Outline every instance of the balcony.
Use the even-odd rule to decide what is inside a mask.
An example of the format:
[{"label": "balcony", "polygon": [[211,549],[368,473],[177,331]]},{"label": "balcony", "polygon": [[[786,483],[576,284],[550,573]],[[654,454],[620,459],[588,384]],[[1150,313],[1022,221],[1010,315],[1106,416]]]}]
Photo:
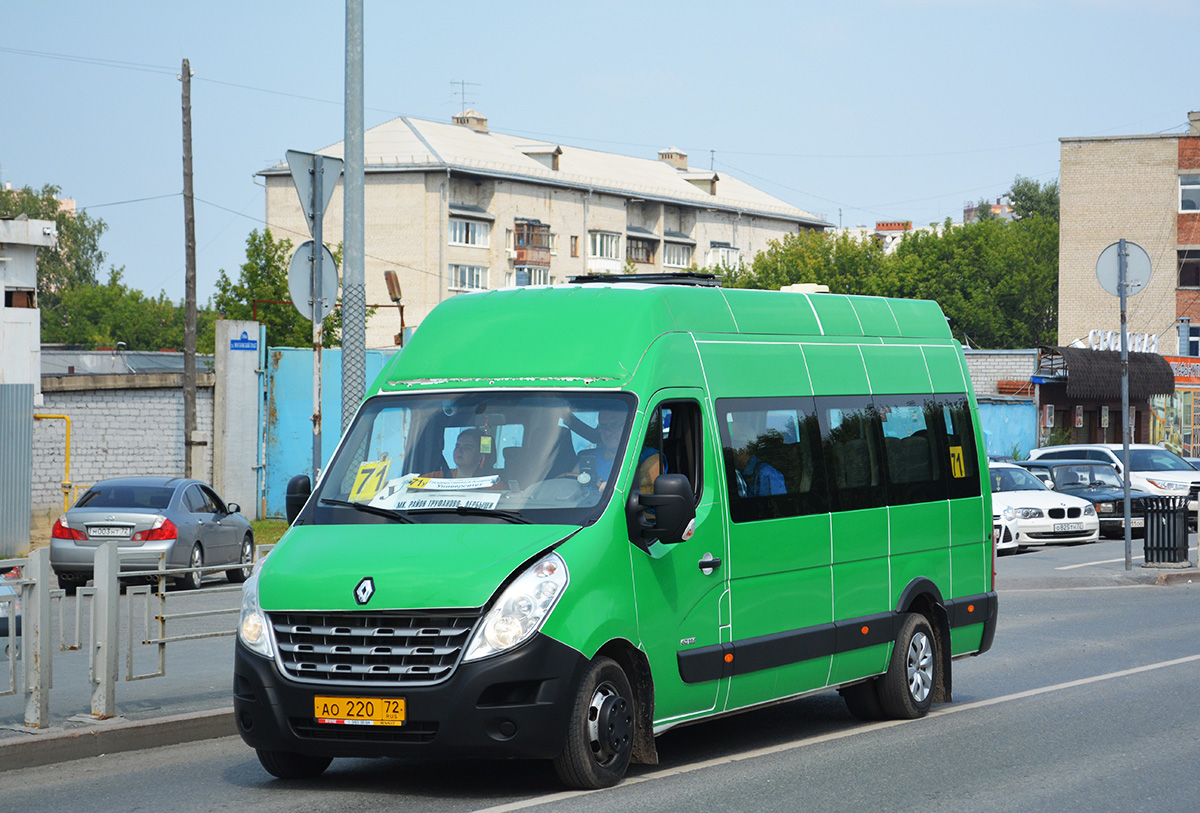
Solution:
[{"label": "balcony", "polygon": [[513,238],[514,262],[515,266],[550,267],[552,238],[548,224],[544,224],[539,221],[518,218],[514,223]]}]

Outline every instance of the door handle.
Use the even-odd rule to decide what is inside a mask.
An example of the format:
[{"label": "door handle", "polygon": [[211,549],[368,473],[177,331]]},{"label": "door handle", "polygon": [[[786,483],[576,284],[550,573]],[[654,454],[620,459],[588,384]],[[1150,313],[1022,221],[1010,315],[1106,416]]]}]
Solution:
[{"label": "door handle", "polygon": [[701,572],[705,575],[709,575],[721,566],[722,562],[721,558],[714,557],[707,551],[699,561],[698,565]]}]

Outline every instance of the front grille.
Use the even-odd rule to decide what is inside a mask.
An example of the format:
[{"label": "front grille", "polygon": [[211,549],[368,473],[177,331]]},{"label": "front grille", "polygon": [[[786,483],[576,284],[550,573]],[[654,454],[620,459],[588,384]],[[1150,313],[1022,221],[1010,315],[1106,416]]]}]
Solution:
[{"label": "front grille", "polygon": [[1071,507],[1064,510],[1063,508],[1053,508],[1049,509],[1049,517],[1053,519],[1076,518],[1081,517],[1082,510],[1077,507]]},{"label": "front grille", "polygon": [[274,630],[282,667],[290,677],[307,682],[384,687],[432,684],[448,678],[460,661],[471,633],[480,617],[478,610],[451,614],[388,613],[382,614],[338,613],[270,613],[270,622]]},{"label": "front grille", "polygon": [[311,718],[303,718],[293,717],[288,720],[296,736],[304,739],[404,743],[426,743],[433,741],[439,725],[435,722],[407,722],[402,726],[355,726],[318,724]]}]

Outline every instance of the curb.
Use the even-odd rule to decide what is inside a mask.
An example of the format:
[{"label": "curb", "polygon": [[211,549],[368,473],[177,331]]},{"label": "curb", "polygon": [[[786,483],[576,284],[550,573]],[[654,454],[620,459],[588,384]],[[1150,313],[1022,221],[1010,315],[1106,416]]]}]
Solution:
[{"label": "curb", "polygon": [[1154,582],[1158,585],[1170,585],[1181,584],[1200,583],[1200,569],[1191,569],[1187,570],[1178,570],[1159,574]]},{"label": "curb", "polygon": [[140,750],[235,735],[237,734],[232,707],[221,710],[189,713],[142,721],[111,722],[80,730],[37,732],[31,729],[27,739],[0,741],[0,772],[48,765],[109,754]]}]

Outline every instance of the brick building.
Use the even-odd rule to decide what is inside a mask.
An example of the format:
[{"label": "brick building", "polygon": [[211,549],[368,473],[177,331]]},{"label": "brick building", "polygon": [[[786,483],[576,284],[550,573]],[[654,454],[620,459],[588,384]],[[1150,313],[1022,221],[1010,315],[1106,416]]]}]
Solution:
[{"label": "brick building", "polygon": [[[553,284],[584,273],[622,273],[630,264],[639,272],[670,272],[695,267],[736,266],[791,231],[828,228],[830,224],[726,174],[689,166],[686,153],[670,147],[659,152],[657,160],[589,150],[489,131],[485,117],[468,110],[448,124],[401,117],[365,131],[365,275],[367,304],[388,303],[384,271],[396,270],[404,295],[406,325],[413,327],[442,299],[463,292],[530,284]],[[266,222],[276,235],[299,243],[307,238],[307,228],[286,164],[261,171],[266,187]],[[390,307],[377,312],[367,325],[368,347],[390,346],[400,327],[398,312]],[[339,180],[324,220],[324,240],[333,246],[342,240],[343,207]],[[342,157],[343,143],[320,150],[321,154]]]},{"label": "brick building", "polygon": [[[1151,259],[1152,277],[1145,289],[1127,299],[1128,332],[1159,336],[1158,352],[1169,354],[1177,348],[1177,321],[1183,317],[1200,326],[1200,111],[1189,113],[1190,131],[1186,133],[1061,139],[1061,212],[1059,290],[1059,345],[1067,346],[1077,341],[1087,342],[1092,331],[1119,331],[1119,300],[1100,287],[1095,274],[1096,260],[1106,247],[1124,237],[1145,249]],[[1200,327],[1191,328],[1190,347],[1179,347],[1180,355],[1194,355],[1200,338]]]}]

